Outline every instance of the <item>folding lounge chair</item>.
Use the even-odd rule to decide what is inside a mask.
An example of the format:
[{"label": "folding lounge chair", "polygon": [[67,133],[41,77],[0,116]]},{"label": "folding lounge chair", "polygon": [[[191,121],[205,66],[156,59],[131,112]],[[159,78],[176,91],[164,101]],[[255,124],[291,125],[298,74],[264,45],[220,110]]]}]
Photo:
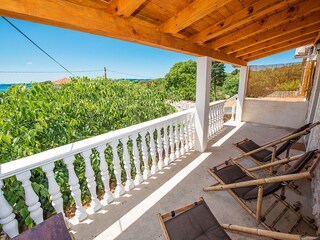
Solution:
[{"label": "folding lounge chair", "polygon": [[[290,134],[286,136],[280,138],[271,142],[261,146],[256,143],[252,140],[246,138],[246,139],[240,142],[234,144],[234,146],[242,151],[245,154],[232,160],[237,160],[248,156],[258,164],[267,162],[271,160],[272,162],[281,154],[286,151],[286,157],[288,157],[291,146],[295,143],[304,135],[309,134],[312,128],[320,124],[320,120],[319,122],[312,123],[314,124],[309,123],[297,129]],[[273,148],[271,152],[268,148]],[[281,142],[282,145],[278,147]]]},{"label": "folding lounge chair", "polygon": [[240,232],[256,235],[256,236],[267,237],[274,239],[290,240],[315,239],[314,237],[302,237],[298,235],[282,233],[259,229],[251,228],[228,224],[220,224],[210,210],[203,198],[201,197],[199,201],[179,209],[170,212],[163,215],[159,213],[157,215],[166,240],[231,240],[224,229]]},{"label": "folding lounge chair", "polygon": [[26,231],[13,238],[13,240],[74,240],[73,234],[69,233],[69,232],[66,226],[64,217],[61,212],[58,214],[53,216],[45,220],[45,221]]},{"label": "folding lounge chair", "polygon": [[[219,169],[216,167],[209,169],[209,173],[218,181],[218,185],[216,184],[210,187],[204,188],[204,191],[212,191],[227,190],[243,208],[249,212],[256,220],[257,224],[261,224],[270,230],[276,230],[274,227],[287,210],[292,211],[299,219],[297,224],[302,221],[309,225],[312,229],[317,229],[312,220],[302,216],[298,211],[299,207],[290,205],[285,199],[285,185],[291,181],[296,180],[305,179],[313,177],[313,172],[320,157],[320,152],[317,150],[307,152],[298,158],[290,158],[247,170],[240,165],[235,160],[232,164],[226,162],[227,165]],[[258,170],[270,167],[270,165],[283,164],[283,162],[289,162],[291,161],[293,165],[280,176],[265,178],[261,179],[257,179],[250,173]],[[265,223],[266,215],[270,213],[280,201],[286,207],[275,220],[269,225]],[[261,211],[263,196],[272,195],[276,200],[263,215]],[[257,199],[257,205],[256,210],[252,210],[246,203],[245,200],[250,200],[252,199]],[[280,196],[275,192],[282,188]],[[304,169],[309,167],[309,171],[301,172]],[[308,166],[312,163],[311,167]]]}]

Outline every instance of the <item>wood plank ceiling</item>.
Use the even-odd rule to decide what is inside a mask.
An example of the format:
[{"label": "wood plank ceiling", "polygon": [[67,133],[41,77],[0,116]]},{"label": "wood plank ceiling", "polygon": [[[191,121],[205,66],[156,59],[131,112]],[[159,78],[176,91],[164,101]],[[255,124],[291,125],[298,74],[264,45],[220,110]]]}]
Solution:
[{"label": "wood plank ceiling", "polygon": [[198,56],[209,56],[216,60],[239,65],[245,65],[250,61],[308,44],[312,44],[320,39],[320,0],[166,0],[32,0],[0,0],[0,15],[77,30],[123,40]]}]

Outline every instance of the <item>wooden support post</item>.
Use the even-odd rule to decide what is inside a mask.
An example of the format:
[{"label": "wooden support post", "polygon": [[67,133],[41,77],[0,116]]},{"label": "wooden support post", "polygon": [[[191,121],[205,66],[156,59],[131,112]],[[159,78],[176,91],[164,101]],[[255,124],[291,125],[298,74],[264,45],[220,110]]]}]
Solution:
[{"label": "wooden support post", "polygon": [[[277,146],[275,146],[277,145],[273,146],[272,153],[271,163],[273,163],[275,160],[276,156]],[[272,174],[273,170],[273,166],[270,166],[270,171]]]},{"label": "wooden support post", "polygon": [[263,186],[261,185],[259,185],[258,192],[257,204],[256,215],[256,223],[259,224],[260,222],[261,216],[261,212],[263,197]]},{"label": "wooden support post", "polygon": [[199,57],[197,64],[197,71],[196,94],[196,102],[195,125],[196,131],[195,146],[195,150],[200,152],[204,152],[207,147],[208,137],[209,117],[208,119],[209,109],[210,93],[211,71],[211,58],[207,57]]},{"label": "wooden support post", "polygon": [[236,120],[237,122],[241,122],[242,120],[242,114],[244,105],[244,101],[246,93],[247,82],[248,78],[248,67],[246,66],[242,66],[240,70],[240,77],[238,90],[238,94],[236,112]]}]

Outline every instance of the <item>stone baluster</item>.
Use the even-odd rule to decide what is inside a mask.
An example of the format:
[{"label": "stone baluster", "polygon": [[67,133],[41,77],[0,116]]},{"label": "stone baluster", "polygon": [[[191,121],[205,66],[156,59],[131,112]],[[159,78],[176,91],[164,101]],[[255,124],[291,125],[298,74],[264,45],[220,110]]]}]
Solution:
[{"label": "stone baluster", "polygon": [[146,131],[142,131],[140,134],[142,139],[142,157],[144,165],[144,170],[143,175],[144,179],[146,179],[150,177],[151,175],[148,162],[148,151],[146,141]]},{"label": "stone baluster", "polygon": [[138,185],[143,182],[143,177],[141,173],[140,164],[140,154],[137,145],[137,141],[138,135],[137,133],[131,136],[133,145],[133,155],[134,163],[136,171],[135,181],[134,179],[135,186],[136,185]]},{"label": "stone baluster", "polygon": [[18,226],[18,222],[15,218],[15,214],[13,213],[13,209],[9,203],[7,201],[4,196],[4,194],[2,190],[3,184],[3,180],[0,180],[0,210],[1,208],[0,215],[0,224],[1,224],[4,231],[11,239],[19,234]]},{"label": "stone baluster", "polygon": [[89,150],[87,150],[82,153],[81,154],[84,159],[85,163],[85,174],[87,181],[87,185],[91,195],[91,201],[89,211],[91,212],[95,212],[101,208],[102,206],[100,202],[97,197],[96,190],[96,184],[94,172],[91,165],[90,157],[92,153],[91,149]]},{"label": "stone baluster", "polygon": [[189,122],[188,118],[189,119],[188,115],[185,116],[184,132],[185,145],[184,147],[186,152],[188,152],[190,150],[189,147]]},{"label": "stone baluster", "polygon": [[192,128],[192,146],[194,146],[195,142],[196,129],[195,128],[195,116],[193,113],[192,118],[191,124]]},{"label": "stone baluster", "polygon": [[111,203],[114,199],[114,197],[110,190],[110,181],[108,167],[105,157],[105,153],[106,146],[104,145],[102,145],[97,147],[97,151],[99,152],[100,162],[100,169],[103,185],[104,183],[104,196],[103,201],[108,204],[109,203]]},{"label": "stone baluster", "polygon": [[184,141],[184,119],[182,118],[180,118],[180,127],[179,131],[180,137],[180,154],[183,155],[185,154]]},{"label": "stone baluster", "polygon": [[235,121],[235,102],[233,102],[231,114],[231,120],[234,121]]},{"label": "stone baluster", "polygon": [[222,103],[221,106],[221,130],[223,128],[224,120],[225,111],[224,107],[224,103]]},{"label": "stone baluster", "polygon": [[214,125],[213,122],[213,109],[211,106],[209,109],[209,135],[208,133],[209,137],[209,138],[213,136],[214,135],[213,126]]},{"label": "stone baluster", "polygon": [[169,154],[169,137],[168,139],[169,134],[168,129],[168,125],[166,124],[164,124],[164,136],[163,145],[165,154],[164,163],[166,167],[168,165],[170,161]]},{"label": "stone baluster", "polygon": [[218,127],[218,132],[220,130],[221,126],[221,106],[220,103],[217,107],[218,117],[217,123]]},{"label": "stone baluster", "polygon": [[179,123],[177,119],[175,121],[175,132],[174,130],[175,134],[174,133],[175,137],[175,149],[176,147],[175,154],[175,158],[179,158],[181,154],[180,153],[180,148],[179,144],[180,142],[179,127]]},{"label": "stone baluster", "polygon": [[171,123],[169,123],[169,133],[170,149],[170,162],[174,161],[175,160],[175,156],[174,145],[175,143],[174,139],[173,124]]},{"label": "stone baluster", "polygon": [[122,184],[121,179],[121,171],[120,160],[118,154],[118,141],[114,141],[110,144],[112,148],[113,161],[114,167],[114,172],[116,179],[116,183],[115,196],[118,197],[124,194],[125,192],[125,190]]},{"label": "stone baluster", "polygon": [[163,154],[162,140],[161,131],[162,128],[158,126],[157,129],[157,144],[158,160],[158,168],[160,171],[164,167]]},{"label": "stone baluster", "polygon": [[217,106],[214,106],[214,132],[215,134],[218,130],[218,110]]},{"label": "stone baluster", "polygon": [[188,117],[189,121],[188,119],[188,131],[189,135],[188,133],[189,137],[189,150],[193,148],[193,124],[192,125],[193,118],[191,113]]},{"label": "stone baluster", "polygon": [[30,170],[25,172],[23,172],[16,175],[17,179],[17,180],[21,182],[25,192],[25,202],[28,207],[28,211],[30,212],[30,216],[34,221],[37,225],[43,222],[43,210],[39,201],[39,198],[32,188],[30,180],[31,174]]},{"label": "stone baluster", "polygon": [[156,129],[152,128],[149,130],[150,142],[150,153],[152,161],[151,173],[154,174],[157,172],[158,172],[158,167],[156,157],[156,147],[154,139],[154,134],[155,130]]},{"label": "stone baluster", "polygon": [[130,157],[127,144],[129,139],[128,137],[125,137],[121,139],[121,141],[123,145],[123,155],[124,167],[126,174],[126,180],[127,178],[125,185],[125,190],[128,191],[129,191],[135,187],[134,183],[131,177],[131,172]]},{"label": "stone baluster", "polygon": [[69,183],[71,191],[71,194],[75,201],[76,206],[75,219],[76,220],[80,222],[80,221],[84,220],[87,216],[87,214],[85,210],[82,205],[81,198],[81,192],[78,178],[74,170],[74,164],[73,166],[74,160],[74,156],[72,156],[64,159],[64,161],[67,166],[68,171],[69,175]]},{"label": "stone baluster", "polygon": [[62,213],[65,218],[65,215],[63,209],[63,202],[62,195],[60,191],[60,189],[54,177],[54,173],[53,171],[55,166],[53,162],[42,166],[43,171],[47,174],[46,175],[48,180],[48,190],[51,196],[52,204],[57,213]]}]

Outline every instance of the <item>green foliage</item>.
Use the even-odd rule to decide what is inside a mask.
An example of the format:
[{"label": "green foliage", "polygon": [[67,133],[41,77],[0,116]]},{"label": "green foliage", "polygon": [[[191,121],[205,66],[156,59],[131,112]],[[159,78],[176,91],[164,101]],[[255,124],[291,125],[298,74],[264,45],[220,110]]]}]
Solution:
[{"label": "green foliage", "polygon": [[[185,62],[179,62],[174,65],[166,75],[164,80],[165,84],[165,90],[168,98],[174,101],[185,100],[190,100],[195,101],[196,97],[196,79],[197,63],[194,61],[190,60]],[[211,90],[211,100],[218,99],[224,99],[225,95],[222,88],[221,88],[226,77],[226,73],[224,72],[225,64],[213,61],[212,64],[212,70],[211,75],[212,79]],[[214,81],[217,81],[217,87],[216,92],[214,89]]]},{"label": "green foliage", "polygon": [[293,64],[275,68],[268,68],[267,65],[265,69],[258,71],[250,71],[249,76],[247,90],[247,96],[252,97],[263,97],[267,96],[275,91],[279,91],[279,89],[297,89],[297,85],[298,81],[300,82],[303,72],[303,66],[300,64]]},{"label": "green foliage", "polygon": [[276,91],[294,91],[298,90],[300,86],[301,80],[297,79],[296,80],[292,80],[287,82],[281,83],[276,85],[275,88]]},{"label": "green foliage", "polygon": [[[173,108],[165,102],[165,96],[162,91],[155,91],[146,85],[124,81],[117,82],[98,78],[93,81],[87,78],[76,78],[70,83],[56,87],[52,84],[34,83],[29,90],[24,86],[14,86],[5,93],[0,95],[0,164],[83,139],[164,116],[174,112]],[[33,223],[24,203],[24,192],[22,186],[14,177],[5,179],[4,191],[5,196],[14,209],[20,224],[32,227]],[[33,169],[31,179],[33,188],[38,195],[44,212],[49,215],[54,211],[49,198],[47,178],[41,169]],[[70,193],[68,182],[68,172],[63,161],[56,161],[55,166],[55,177],[60,187],[65,207],[69,207],[74,203]],[[76,155],[74,166],[80,183],[83,201],[88,201],[90,197],[86,182],[84,161],[80,155]],[[94,150],[91,156],[91,160],[96,177],[98,190],[103,188],[99,167],[99,153]],[[106,154],[112,181],[114,181],[112,158],[111,150],[107,147]]]},{"label": "green foliage", "polygon": [[229,97],[233,96],[238,93],[238,89],[239,83],[240,74],[239,71],[235,71],[239,69],[237,69],[232,72],[233,73],[227,74],[227,75],[226,79],[223,85],[223,87],[225,94]]}]

